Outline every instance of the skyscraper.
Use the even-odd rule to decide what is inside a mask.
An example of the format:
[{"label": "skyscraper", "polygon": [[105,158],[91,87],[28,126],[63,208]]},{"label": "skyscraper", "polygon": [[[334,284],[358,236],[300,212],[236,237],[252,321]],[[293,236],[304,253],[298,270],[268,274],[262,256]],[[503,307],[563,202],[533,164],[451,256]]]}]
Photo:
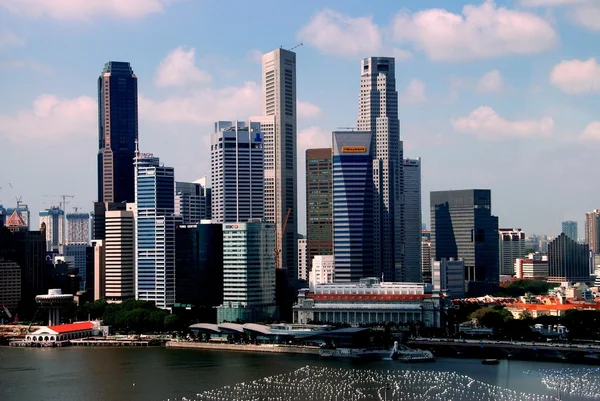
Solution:
[{"label": "skyscraper", "polygon": [[212,180],[211,197],[212,220],[217,223],[234,222],[245,222],[251,219],[262,219],[264,215],[264,181],[263,139],[260,124],[256,122],[247,123],[239,121],[220,121],[215,124],[215,132],[211,137],[211,176]]},{"label": "skyscraper", "polygon": [[160,164],[159,158],[149,154],[138,153],[135,159],[136,173],[135,189],[136,199],[135,224],[136,251],[135,268],[135,289],[136,299],[154,302],[157,307],[165,309],[171,307],[175,302],[175,228],[182,218],[174,215],[174,196],[175,190],[174,169]]},{"label": "skyscraper", "polygon": [[66,244],[88,244],[90,240],[90,217],[89,213],[66,213],[67,229],[67,233]]},{"label": "skyscraper", "polygon": [[404,179],[404,236],[405,240],[404,273],[405,271],[404,280],[410,282],[422,282],[421,252],[422,230],[421,191],[421,158],[416,159],[404,159],[403,169]]},{"label": "skyscraper", "polygon": [[394,58],[380,57],[372,57],[361,60],[361,86],[359,104],[358,130],[372,133],[371,153],[373,158],[373,177],[375,198],[373,202],[374,220],[373,236],[375,269],[377,276],[382,276],[385,281],[406,281],[406,275],[403,264],[404,253],[403,180],[403,155],[398,116],[398,94],[396,90]]},{"label": "skyscraper", "polygon": [[514,275],[515,271],[514,267],[516,258],[517,259],[526,257],[525,234],[521,229],[503,228],[499,228],[499,252],[500,274],[505,275]]},{"label": "skyscraper", "polygon": [[548,281],[557,283],[568,282],[590,282],[591,268],[589,248],[587,244],[579,244],[566,233],[562,233],[548,244],[548,269],[549,267]]},{"label": "skyscraper", "polygon": [[474,189],[470,190],[438,191],[430,193],[432,257],[437,261],[445,258],[449,260],[463,258],[465,266],[465,280],[468,281],[470,293],[477,296],[497,289],[499,282],[499,258],[498,217],[491,215],[491,191],[483,189]]},{"label": "skyscraper", "polygon": [[565,221],[563,222],[562,223],[562,233],[566,234],[568,237],[577,242],[578,240],[578,225],[576,221]]},{"label": "skyscraper", "polygon": [[100,263],[99,266],[102,270],[98,272],[98,276],[104,276],[104,282],[101,289],[98,293],[104,292],[104,296],[111,301],[121,301],[135,297],[135,205],[131,203],[127,205],[127,210],[115,210],[107,211],[105,216],[106,226],[106,238],[103,244],[102,243],[97,251],[104,254],[104,264]]},{"label": "skyscraper", "polygon": [[431,242],[431,232],[423,229],[421,239],[421,271],[422,279],[424,283],[432,283],[432,265]]},{"label": "skyscraper", "polygon": [[333,183],[332,156],[333,150],[330,148],[323,148],[319,149],[306,149],[306,210],[308,269],[311,270],[313,257],[317,255],[333,255]]},{"label": "skyscraper", "polygon": [[338,131],[333,133],[333,234],[335,277],[335,282],[358,282],[361,278],[373,276],[375,263],[373,251],[374,247],[373,196],[373,165],[371,132],[352,131],[348,132]]},{"label": "skyscraper", "polygon": [[98,171],[98,202],[131,202],[135,199],[134,190],[134,169],[133,160],[135,156],[136,144],[138,137],[138,115],[137,78],[128,62],[111,61],[106,63],[98,81],[99,132]]},{"label": "skyscraper", "polygon": [[198,224],[201,220],[211,220],[211,189],[206,186],[206,177],[194,182],[176,182],[175,207],[175,214],[182,217],[183,225]]},{"label": "skyscraper", "polygon": [[594,209],[593,211],[586,213],[585,218],[585,240],[588,245],[591,252],[595,255],[600,254],[600,209]]},{"label": "skyscraper", "polygon": [[[297,277],[297,191],[297,161],[296,157],[297,135],[296,92],[296,53],[280,48],[262,56],[262,95],[263,117],[251,118],[251,121],[257,121],[261,123],[261,129],[264,133],[264,150],[265,170],[264,175],[265,221],[275,223],[277,232],[276,236],[277,242],[281,237],[284,244],[276,244],[281,250],[279,266],[286,269],[288,277],[293,279]],[[282,231],[288,210],[291,210],[285,232],[282,236]]]},{"label": "skyscraper", "polygon": [[57,207],[51,207],[51,208],[44,210],[39,213],[40,221],[40,226],[45,225],[46,245],[47,251],[58,251],[60,246],[64,244],[64,236],[65,232],[64,223],[65,223],[63,210]]}]

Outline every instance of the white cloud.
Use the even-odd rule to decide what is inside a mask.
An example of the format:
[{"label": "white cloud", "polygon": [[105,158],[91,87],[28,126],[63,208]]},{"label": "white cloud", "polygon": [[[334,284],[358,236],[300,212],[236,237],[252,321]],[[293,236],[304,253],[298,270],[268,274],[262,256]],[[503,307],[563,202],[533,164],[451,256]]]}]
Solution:
[{"label": "white cloud", "polygon": [[138,19],[150,14],[163,12],[165,6],[171,0],[50,0],[0,0],[0,7],[3,7],[14,13],[35,17],[47,16],[55,19],[64,20],[76,20],[87,21],[99,17],[110,17],[130,19]]},{"label": "white cloud", "polygon": [[354,18],[344,14],[328,9],[324,9],[313,16],[307,24],[298,31],[297,38],[304,43],[314,47],[322,52],[336,55],[354,57],[364,57],[379,50],[382,45],[382,36],[379,27],[373,22],[371,17],[360,17]]},{"label": "white cloud", "polygon": [[157,86],[163,87],[174,86],[188,86],[186,85],[210,82],[212,78],[210,74],[198,68],[196,65],[195,48],[192,48],[188,50],[184,47],[180,46],[169,53],[166,58],[162,60],[157,70],[155,82]]},{"label": "white cloud", "polygon": [[413,13],[401,12],[394,18],[393,29],[395,39],[404,43],[410,43],[416,48],[423,51],[433,60],[461,60],[480,59],[511,55],[535,54],[551,49],[557,43],[557,34],[550,24],[536,14],[499,7],[492,0],[488,0],[479,6],[465,5],[462,11],[462,15],[453,13],[443,9],[429,9]]},{"label": "white cloud", "polygon": [[488,93],[497,92],[501,90],[503,85],[503,79],[501,73],[495,69],[483,75],[479,80],[477,84],[477,91],[483,93]]},{"label": "white cloud", "polygon": [[25,39],[14,34],[15,33],[9,32],[4,32],[0,33],[0,48],[16,46],[21,46],[25,44]]},{"label": "white cloud", "polygon": [[589,124],[579,138],[581,142],[600,142],[600,122],[594,122]]},{"label": "white cloud", "polygon": [[571,94],[579,94],[593,92],[600,92],[600,66],[595,58],[591,58],[585,61],[576,59],[563,61],[554,67],[550,75],[550,81],[564,92]]},{"label": "white cloud", "polygon": [[482,140],[499,140],[507,138],[524,138],[545,136],[551,134],[554,128],[554,123],[553,119],[549,117],[545,117],[539,120],[520,120],[510,121],[498,115],[492,108],[483,106],[476,109],[467,116],[452,120],[452,125],[455,132],[473,135]]},{"label": "white cloud", "polygon": [[311,126],[298,132],[297,141],[298,152],[303,154],[307,149],[312,148],[324,148],[331,147],[331,132],[328,132],[321,128],[317,126]]},{"label": "white cloud", "polygon": [[573,20],[589,30],[600,31],[600,5],[596,4],[597,5],[585,5],[576,7],[571,11],[570,16]]},{"label": "white cloud", "polygon": [[97,128],[97,100],[86,96],[70,99],[64,99],[48,93],[37,97],[30,109],[22,110],[13,115],[0,115],[0,137],[16,143],[39,144],[45,144],[51,142],[57,143],[65,140],[80,137],[93,138]]},{"label": "white cloud", "polygon": [[406,104],[416,104],[425,102],[427,99],[426,91],[426,87],[424,83],[420,80],[414,77],[409,83],[405,90],[399,94],[399,102]]},{"label": "white cloud", "polygon": [[298,118],[311,118],[318,117],[322,112],[321,108],[309,102],[302,101],[298,100],[297,103],[297,110]]},{"label": "white cloud", "polygon": [[140,96],[139,101],[140,118],[150,121],[169,123],[183,123],[205,125],[211,124],[216,120],[245,119],[252,115],[256,115],[260,112],[261,88],[256,82],[250,81],[238,87],[232,86],[218,89],[206,88],[192,91],[185,95],[172,96],[160,101],[155,100]]}]

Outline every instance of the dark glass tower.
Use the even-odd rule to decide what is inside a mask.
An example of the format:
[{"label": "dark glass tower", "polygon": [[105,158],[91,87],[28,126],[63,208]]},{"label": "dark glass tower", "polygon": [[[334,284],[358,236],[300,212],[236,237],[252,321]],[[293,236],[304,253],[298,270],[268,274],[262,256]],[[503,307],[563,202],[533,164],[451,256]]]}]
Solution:
[{"label": "dark glass tower", "polygon": [[112,61],[105,64],[104,68],[98,80],[99,132],[98,171],[98,202],[134,202],[134,166],[133,161],[135,154],[138,135],[138,119],[137,78],[128,62],[120,62]]},{"label": "dark glass tower", "polygon": [[580,244],[571,238],[568,234],[563,232],[548,244],[548,258],[549,274],[548,281],[557,283],[568,282],[574,283],[579,282],[590,282],[591,270],[591,258],[588,244]]}]

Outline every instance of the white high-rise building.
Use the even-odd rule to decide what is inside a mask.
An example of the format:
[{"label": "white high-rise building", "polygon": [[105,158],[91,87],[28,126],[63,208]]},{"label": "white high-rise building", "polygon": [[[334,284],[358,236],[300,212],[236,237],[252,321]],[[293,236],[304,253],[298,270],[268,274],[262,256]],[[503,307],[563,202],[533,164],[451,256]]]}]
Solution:
[{"label": "white high-rise building", "polygon": [[89,244],[90,240],[90,217],[89,213],[66,213],[67,227],[67,233],[66,244]]},{"label": "white high-rise building", "polygon": [[228,121],[220,121],[215,123],[215,132],[211,137],[211,176],[212,180],[211,197],[212,221],[216,223],[239,222],[245,222],[251,219],[264,219],[264,180],[263,137],[260,124],[256,122]]},{"label": "white high-rise building", "polygon": [[51,207],[51,208],[44,210],[39,213],[40,221],[40,227],[44,224],[46,235],[47,251],[58,251],[61,245],[65,243],[64,239],[65,231],[64,226],[65,222],[64,217],[64,211],[57,207]]},{"label": "white high-rise building", "polygon": [[317,284],[324,284],[333,283],[335,279],[334,255],[317,255],[313,257],[312,268],[309,274],[309,288],[313,292]]},{"label": "white high-rise building", "polygon": [[373,157],[374,199],[374,221],[374,238],[375,270],[377,277],[383,277],[384,281],[406,281],[406,272],[404,268],[404,258],[405,246],[404,242],[403,179],[403,154],[398,115],[398,94],[396,90],[394,58],[384,57],[372,57],[361,60],[361,84],[359,106],[358,131],[370,131],[373,135],[371,149]]},{"label": "white high-rise building", "polygon": [[519,258],[524,258],[526,254],[526,245],[525,234],[521,229],[507,228],[499,228],[499,255],[500,259],[499,264],[501,275],[515,275],[515,260]]},{"label": "white high-rise building", "polygon": [[422,279],[424,283],[432,283],[432,264],[431,241],[431,232],[423,229],[421,236],[421,273]]},{"label": "white high-rise building", "polygon": [[600,209],[595,209],[585,214],[585,241],[588,245],[591,252],[595,255],[600,254]]},{"label": "white high-rise building", "polygon": [[[275,223],[277,230],[277,239],[282,238],[284,244],[276,244],[281,250],[279,266],[286,269],[288,277],[293,279],[297,278],[297,218],[298,214],[297,201],[297,128],[296,99],[296,53],[280,48],[262,56],[262,104],[263,110],[262,117],[251,117],[251,121],[261,122],[261,129],[264,133],[264,175],[265,221]],[[288,210],[290,211],[285,233],[281,234]]]},{"label": "white high-rise building", "polygon": [[404,279],[408,282],[422,282],[422,276],[421,256],[422,250],[422,221],[421,198],[421,158],[416,159],[404,159],[403,169],[404,179],[404,236],[405,240],[404,269],[405,274]]},{"label": "white high-rise building", "polygon": [[211,189],[207,187],[206,176],[194,182],[176,182],[175,205],[175,214],[181,216],[184,225],[196,224],[203,220],[211,220]]},{"label": "white high-rise building", "polygon": [[308,280],[308,243],[306,238],[299,238],[298,241],[298,279],[303,280]]},{"label": "white high-rise building", "polygon": [[95,255],[95,263],[98,270],[96,274],[104,275],[104,284],[95,283],[95,290],[102,293],[108,301],[120,302],[126,299],[134,298],[135,292],[135,204],[128,203],[127,210],[106,211],[105,220],[106,239],[95,251],[105,258],[102,266],[101,260],[96,260],[99,255]]}]

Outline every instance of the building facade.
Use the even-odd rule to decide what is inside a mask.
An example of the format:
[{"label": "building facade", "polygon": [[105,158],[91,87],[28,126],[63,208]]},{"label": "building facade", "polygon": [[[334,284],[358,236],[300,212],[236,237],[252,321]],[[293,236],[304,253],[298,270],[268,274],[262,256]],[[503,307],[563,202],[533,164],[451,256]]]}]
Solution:
[{"label": "building facade", "polygon": [[97,300],[106,298],[106,271],[105,264],[106,260],[105,249],[105,240],[92,240],[93,254],[93,267],[94,271],[93,290],[93,299]]},{"label": "building facade", "polygon": [[80,277],[81,277],[80,288],[82,291],[86,289],[88,284],[87,279],[88,274],[87,267],[88,266],[87,255],[88,243],[71,243],[63,246],[63,255],[67,257],[73,257],[73,267],[77,270]]},{"label": "building facade", "polygon": [[63,210],[57,207],[51,207],[51,208],[44,210],[39,213],[40,223],[40,228],[43,224],[45,226],[46,246],[47,251],[58,251],[61,245],[64,245],[65,233],[65,215]]},{"label": "building facade", "polygon": [[333,167],[332,162],[333,150],[330,148],[322,148],[318,149],[306,149],[306,215],[308,251],[308,268],[311,269],[312,265],[312,260],[315,255],[333,255]]},{"label": "building facade", "polygon": [[562,231],[560,231],[575,241],[578,241],[578,225],[576,221],[565,221],[563,222],[562,223]]},{"label": "building facade", "polygon": [[565,233],[562,233],[548,244],[548,269],[549,267],[548,281],[557,283],[570,282],[589,282],[591,274],[591,267],[589,246],[586,244],[579,244]]},{"label": "building facade", "polygon": [[547,255],[539,255],[539,257],[534,256],[534,254],[530,254],[527,258],[519,258],[515,260],[514,264],[515,276],[520,279],[534,280],[547,281],[549,272],[548,257]]},{"label": "building facade", "polygon": [[585,218],[585,241],[588,245],[591,252],[595,255],[600,254],[600,209],[594,209],[593,211],[586,213]]},{"label": "building facade", "polygon": [[184,225],[198,224],[202,220],[211,220],[211,189],[207,187],[206,177],[193,182],[176,182],[175,205],[175,214],[181,216]]},{"label": "building facade", "polygon": [[505,228],[499,228],[499,253],[500,275],[515,275],[514,267],[516,259],[523,258],[526,254],[525,234],[521,229]]},{"label": "building facade", "polygon": [[313,257],[312,268],[309,274],[309,287],[313,292],[316,285],[323,284],[333,283],[335,279],[335,274],[334,255],[317,255]]},{"label": "building facade", "polygon": [[212,192],[211,196],[212,220],[216,223],[223,223],[245,221],[252,219],[263,219],[265,207],[264,190],[264,160],[263,137],[259,123],[253,122],[248,123],[237,121],[220,121],[215,124],[215,132],[211,137],[211,162]]},{"label": "building facade", "polygon": [[491,191],[483,189],[473,189],[471,190],[439,191],[430,193],[432,257],[438,261],[444,258],[449,260],[463,258],[465,266],[465,278],[469,285],[469,292],[473,295],[482,295],[497,290],[499,283],[499,256],[498,217],[491,215]]},{"label": "building facade", "polygon": [[106,228],[106,237],[102,245],[96,250],[101,254],[98,256],[104,256],[104,261],[100,262],[99,269],[103,267],[103,271],[99,270],[96,275],[98,277],[104,277],[104,283],[101,289],[98,290],[99,295],[103,293],[105,298],[110,301],[118,302],[135,297],[135,208],[134,204],[127,204],[127,210],[107,211],[105,216]]},{"label": "building facade", "polygon": [[[264,134],[264,199],[265,221],[275,223],[277,230],[277,239],[282,238],[283,242],[277,246],[281,249],[279,267],[286,269],[288,277],[295,280],[297,276],[297,234],[298,230],[297,185],[297,133],[296,94],[296,54],[291,51],[279,48],[262,56],[262,95],[263,117],[251,118],[252,121],[259,121]],[[284,234],[282,231],[288,210],[291,210]],[[263,121],[265,125],[263,130]]]},{"label": "building facade", "polygon": [[89,213],[66,213],[67,231],[66,244],[89,244],[90,240],[90,217]]},{"label": "building facade", "polygon": [[421,271],[422,279],[424,283],[432,283],[432,264],[431,241],[431,232],[423,229],[421,239]]},{"label": "building facade", "polygon": [[463,260],[455,260],[442,258],[441,260],[432,262],[432,282],[434,290],[443,292],[447,298],[454,299],[461,299],[465,297],[464,262]]},{"label": "building facade", "polygon": [[225,321],[234,322],[238,320],[249,322],[263,321],[276,318],[277,310],[275,299],[275,256],[274,252],[276,229],[274,223],[252,222],[239,222],[223,224],[223,304],[217,308],[217,322],[220,323]]},{"label": "building facade", "polygon": [[21,267],[15,262],[0,258],[0,306],[4,306],[14,313],[21,299]]},{"label": "building facade", "polygon": [[98,79],[98,113],[99,117],[98,160],[98,202],[133,202],[135,198],[134,191],[134,169],[133,160],[135,156],[138,133],[138,111],[137,78],[128,62],[121,62],[111,61],[106,63]]},{"label": "building facade", "polygon": [[164,309],[170,308],[175,302],[175,227],[181,221],[180,217],[175,215],[174,198],[175,191],[174,168],[161,165],[159,159],[151,154],[138,153],[135,159],[136,174],[135,187],[136,202],[135,217],[135,237],[136,241],[135,274],[135,295],[138,300],[154,302],[157,307]]},{"label": "building facade", "polygon": [[308,255],[307,238],[298,238],[298,280],[308,280],[308,270],[309,272],[308,263]]},{"label": "building facade", "polygon": [[30,229],[30,221],[31,223],[30,215],[30,211],[27,204],[22,203],[18,197],[17,204],[15,208],[10,207],[6,208],[5,213],[4,213],[7,219],[10,216],[16,211],[20,215],[24,222],[27,229]]},{"label": "building facade", "polygon": [[422,268],[421,264],[422,258],[421,254],[422,250],[422,226],[421,193],[421,158],[416,159],[404,159],[403,167],[404,185],[404,274],[404,280],[408,282],[422,282]]},{"label": "building facade", "polygon": [[373,160],[373,183],[374,187],[373,218],[373,237],[375,272],[377,277],[383,276],[386,281],[406,281],[406,273],[403,266],[405,249],[404,244],[403,177],[403,150],[400,138],[400,126],[398,116],[398,94],[396,90],[394,58],[380,57],[372,57],[361,60],[361,84],[359,104],[358,130],[371,133],[371,153]]},{"label": "building facade", "polygon": [[373,214],[374,207],[373,160],[371,152],[372,136],[371,132],[349,131],[335,131],[333,137],[333,238],[335,265],[335,282],[357,282],[364,277],[373,276],[375,270],[374,239],[375,241]]}]

